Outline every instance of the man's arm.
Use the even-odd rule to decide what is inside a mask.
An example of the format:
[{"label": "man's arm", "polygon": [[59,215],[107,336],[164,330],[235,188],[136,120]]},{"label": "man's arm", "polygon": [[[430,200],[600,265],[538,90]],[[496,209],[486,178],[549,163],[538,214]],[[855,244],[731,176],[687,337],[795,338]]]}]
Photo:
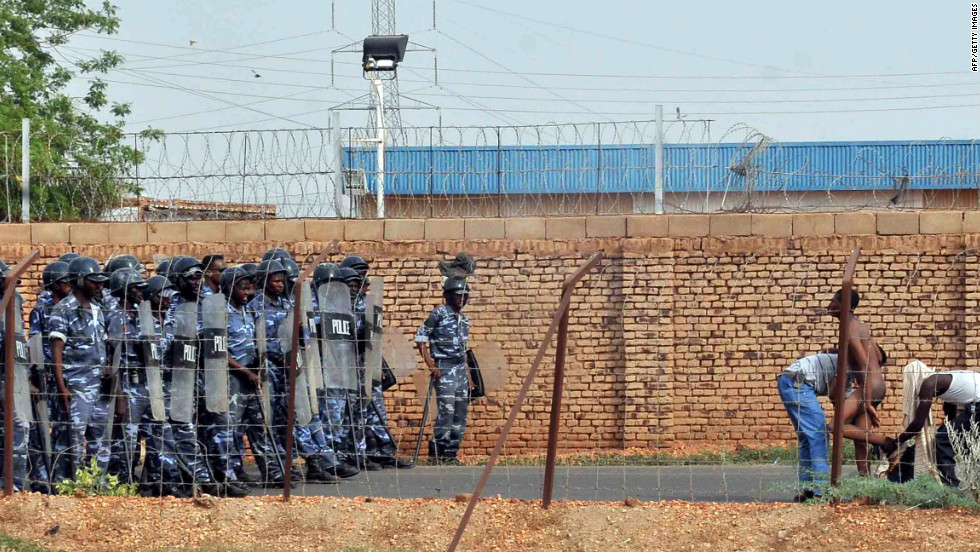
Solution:
[{"label": "man's arm", "polygon": [[54,377],[66,409],[69,407],[71,395],[64,380],[63,367],[63,351],[65,342],[58,338],[51,338],[52,361]]},{"label": "man's arm", "polygon": [[441,371],[435,367],[434,359],[431,356],[425,342],[418,342],[417,347],[421,356],[422,356],[424,362],[430,371],[431,376],[433,379],[437,379],[441,377]]},{"label": "man's arm", "polygon": [[936,395],[937,378],[933,375],[924,380],[921,385],[916,406],[914,417],[902,433],[895,440],[891,440],[882,447],[883,452],[890,454],[904,443],[913,438],[921,432],[927,420],[931,410],[933,400]]},{"label": "man's arm", "polygon": [[258,386],[261,382],[259,375],[254,371],[245,366],[235,359],[229,356],[228,361],[229,367],[234,371],[236,371],[241,374],[254,385]]}]

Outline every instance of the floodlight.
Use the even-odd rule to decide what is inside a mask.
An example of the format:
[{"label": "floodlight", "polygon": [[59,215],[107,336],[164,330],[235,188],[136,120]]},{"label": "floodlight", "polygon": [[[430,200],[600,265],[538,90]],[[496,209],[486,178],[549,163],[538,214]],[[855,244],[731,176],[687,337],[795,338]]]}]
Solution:
[{"label": "floodlight", "polygon": [[396,71],[398,65],[404,58],[408,42],[408,35],[373,35],[364,39],[363,44],[362,65],[364,71]]}]

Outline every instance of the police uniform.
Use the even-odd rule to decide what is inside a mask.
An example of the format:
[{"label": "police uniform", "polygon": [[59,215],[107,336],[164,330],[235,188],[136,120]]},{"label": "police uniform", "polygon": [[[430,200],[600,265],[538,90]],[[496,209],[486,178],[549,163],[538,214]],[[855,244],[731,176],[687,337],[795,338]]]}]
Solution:
[{"label": "police uniform", "polygon": [[[168,419],[172,432],[175,450],[175,456],[180,467],[193,478],[194,482],[203,485],[213,484],[214,482],[205,459],[205,451],[199,446],[197,424],[193,421],[187,423],[174,420],[169,417],[169,408],[170,402],[169,397],[167,401],[168,413]],[[164,331],[167,335],[169,354],[164,358],[167,360],[166,373],[170,376],[165,379],[172,382],[175,349],[174,345],[176,326],[176,317],[177,309],[180,305],[191,302],[182,295],[178,294],[173,296],[170,309],[164,324]],[[197,335],[201,335],[203,331],[203,322],[199,303],[198,302]]]},{"label": "police uniform", "polygon": [[88,308],[83,308],[74,294],[70,294],[51,309],[49,340],[60,340],[64,342],[62,370],[64,381],[71,395],[69,410],[65,413],[63,401],[58,396],[58,424],[67,425],[67,432],[63,433],[64,429],[59,429],[57,434],[66,434],[68,438],[53,444],[53,452],[56,459],[53,477],[56,482],[73,477],[75,469],[82,466],[86,457],[95,457],[101,469],[106,469],[109,459],[108,438],[106,434],[109,396],[102,392],[102,377],[106,363],[106,334],[105,317],[99,305],[93,301]]},{"label": "police uniform", "polygon": [[[112,454],[108,472],[121,476],[121,481],[130,481],[133,475],[133,468],[138,460],[140,450],[139,443],[141,438],[146,439],[147,456],[154,456],[160,463],[161,477],[170,481],[177,480],[176,464],[171,451],[165,450],[160,439],[154,438],[163,434],[162,422],[155,421],[152,416],[142,344],[142,335],[137,314],[115,309],[107,314],[110,352],[116,347],[121,347],[119,374],[123,394],[127,405],[120,438],[112,442]],[[155,477],[153,482],[160,480]]]},{"label": "police uniform", "polygon": [[[229,409],[235,437],[231,463],[234,470],[241,470],[244,451],[243,437],[247,434],[251,450],[256,459],[260,471],[268,481],[282,480],[284,474],[282,460],[286,453],[278,447],[275,438],[267,433],[262,411],[260,394],[254,385],[233,369],[230,374],[229,389],[230,400]],[[259,366],[255,341],[256,330],[254,317],[244,309],[236,309],[229,300],[227,304],[228,322],[228,355],[244,366],[255,369]]]},{"label": "police uniform", "polygon": [[[27,490],[28,486],[27,476],[28,468],[28,452],[30,428],[30,423],[21,416],[15,416],[13,427],[14,427],[12,452],[14,488],[16,491]],[[3,344],[6,331],[11,330],[5,327],[5,317],[0,316],[0,365],[0,369],[5,369],[6,351]],[[2,484],[3,452],[4,443],[0,442],[0,484]],[[0,378],[0,392],[4,392],[6,383],[4,378]],[[0,423],[4,423],[5,407],[0,412]],[[0,395],[0,407],[5,406],[3,402],[5,395]],[[0,288],[0,298],[2,298],[2,288]]]},{"label": "police uniform", "polygon": [[[394,457],[397,452],[397,448],[387,428],[387,417],[381,385],[381,381],[372,381],[372,396],[361,401],[361,415],[364,427],[363,437],[364,443],[363,451],[369,456],[388,457]],[[367,345],[366,326],[366,301],[365,294],[362,290],[358,295],[354,304],[354,310],[359,347],[358,346],[359,365],[364,366],[364,351]]]},{"label": "police uniform", "polygon": [[447,304],[434,309],[424,323],[419,327],[414,340],[418,343],[428,343],[435,367],[441,371],[441,377],[434,383],[438,407],[432,439],[429,444],[429,457],[455,458],[460,446],[465,429],[469,398],[469,384],[465,354],[468,346],[469,318],[461,312],[457,312]]},{"label": "police uniform", "polygon": [[[287,403],[288,385],[285,366],[286,362],[279,336],[280,328],[285,321],[293,304],[287,295],[272,298],[263,290],[256,295],[247,306],[258,325],[264,317],[267,340],[266,348],[269,366],[269,382],[272,395],[273,417],[278,445],[284,449],[288,414]],[[338,467],[338,460],[333,450],[327,443],[321,426],[314,422],[306,426],[295,426],[293,432],[296,449],[294,453],[307,460],[308,467],[316,471],[332,469]]]}]

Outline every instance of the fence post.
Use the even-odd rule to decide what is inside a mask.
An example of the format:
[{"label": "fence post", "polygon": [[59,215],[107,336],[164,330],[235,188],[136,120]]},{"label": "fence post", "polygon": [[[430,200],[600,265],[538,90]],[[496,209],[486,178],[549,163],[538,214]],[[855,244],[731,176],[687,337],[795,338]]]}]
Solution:
[{"label": "fence post", "polygon": [[663,105],[657,104],[655,108],[655,175],[654,198],[654,214],[663,214],[664,190],[663,139]]},{"label": "fence post", "polygon": [[30,219],[30,118],[22,118],[22,202],[21,223],[29,223]]},{"label": "fence post", "polygon": [[3,360],[4,366],[4,394],[3,467],[2,474],[4,486],[4,495],[8,497],[12,495],[14,490],[13,471],[14,395],[15,331],[15,316],[23,316],[23,313],[16,313],[17,303],[14,299],[16,292],[17,283],[26,270],[40,255],[38,250],[34,250],[22,259],[7,275],[3,284],[3,298],[0,302],[0,312],[4,317],[4,329],[3,342],[5,355]]}]

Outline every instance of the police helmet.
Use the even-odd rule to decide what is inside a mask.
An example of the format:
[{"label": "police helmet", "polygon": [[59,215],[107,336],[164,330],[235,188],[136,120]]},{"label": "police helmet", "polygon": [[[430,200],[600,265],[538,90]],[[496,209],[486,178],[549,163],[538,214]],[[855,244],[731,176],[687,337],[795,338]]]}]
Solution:
[{"label": "police helmet", "polygon": [[341,268],[352,268],[363,277],[369,271],[369,265],[364,259],[358,256],[349,256],[343,260],[340,265]]},{"label": "police helmet", "polygon": [[277,260],[281,262],[285,260],[293,260],[292,255],[286,250],[282,248],[273,248],[264,253],[262,259],[263,261],[272,260]]},{"label": "police helmet", "polygon": [[73,252],[68,252],[61,255],[58,259],[59,261],[63,261],[67,263],[81,256],[80,254]]},{"label": "police helmet", "polygon": [[300,275],[300,269],[298,264],[294,260],[290,259],[285,259],[280,261],[286,271],[287,275],[286,277],[289,282],[295,283],[298,279]]},{"label": "police helmet", "polygon": [[176,289],[173,283],[171,282],[165,277],[161,275],[156,275],[146,280],[147,287],[144,293],[144,298],[149,299],[158,295],[169,297],[176,294]]},{"label": "police helmet", "polygon": [[443,294],[460,294],[469,295],[469,287],[465,279],[461,277],[449,277],[443,284]]},{"label": "police helmet", "polygon": [[161,261],[156,267],[155,271],[156,275],[166,277],[169,271],[169,267],[173,259],[166,259]]},{"label": "police helmet", "polygon": [[69,263],[61,260],[57,260],[48,264],[44,269],[42,274],[43,288],[50,289],[61,282],[65,282],[69,280]]},{"label": "police helmet", "polygon": [[122,297],[130,286],[136,286],[142,288],[147,288],[147,283],[142,277],[139,271],[135,268],[123,267],[116,270],[110,275],[108,288],[110,293],[118,297]]},{"label": "police helmet", "polygon": [[253,280],[255,278],[247,272],[243,267],[232,267],[223,271],[219,279],[219,288],[226,296],[230,296],[233,289],[237,282]]},{"label": "police helmet", "polygon": [[360,282],[362,279],[360,275],[353,268],[347,267],[341,267],[339,270],[339,279],[345,283],[349,283],[353,281]]},{"label": "police helmet", "polygon": [[315,268],[312,277],[315,288],[319,288],[321,285],[330,281],[341,280],[341,269],[335,263],[323,263]]},{"label": "police helmet", "polygon": [[81,285],[81,279],[88,279],[95,282],[104,283],[109,279],[101,269],[97,261],[89,257],[78,257],[70,262],[68,268],[69,278],[74,286]]},{"label": "police helmet", "polygon": [[104,271],[108,274],[112,274],[117,270],[121,268],[130,268],[135,270],[139,273],[143,272],[144,268],[142,264],[135,256],[127,254],[111,257],[104,265]]},{"label": "police helmet", "polygon": [[200,261],[193,257],[187,256],[178,256],[173,259],[169,268],[170,279],[175,282],[177,278],[185,278],[191,276],[196,273],[204,274],[203,266]]},{"label": "police helmet", "polygon": [[277,273],[288,274],[288,271],[279,260],[273,259],[269,259],[261,262],[257,265],[255,275],[258,280],[265,281],[270,276]]},{"label": "police helmet", "polygon": [[255,277],[258,265],[255,263],[244,263],[239,266],[247,272],[250,276]]}]

